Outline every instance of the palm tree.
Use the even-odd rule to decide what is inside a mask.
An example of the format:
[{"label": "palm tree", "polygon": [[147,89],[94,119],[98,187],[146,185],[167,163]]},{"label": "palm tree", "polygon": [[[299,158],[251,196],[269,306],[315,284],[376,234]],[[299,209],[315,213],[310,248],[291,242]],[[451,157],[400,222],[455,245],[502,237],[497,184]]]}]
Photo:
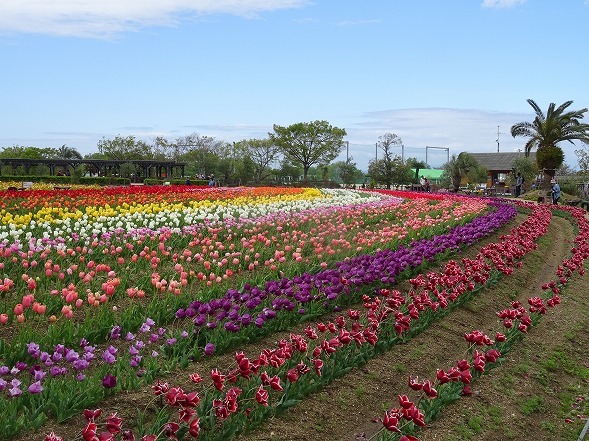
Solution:
[{"label": "palm tree", "polygon": [[580,122],[588,108],[574,111],[565,111],[574,101],[567,101],[556,108],[555,103],[550,103],[546,116],[533,99],[528,99],[527,102],[532,106],[536,115],[533,122],[522,122],[515,124],[511,127],[511,133],[513,137],[522,136],[530,138],[525,145],[525,156],[528,157],[532,149],[537,149],[537,161],[539,169],[543,169],[545,174],[545,185],[553,178],[556,170],[564,163],[564,154],[558,144],[564,140],[574,144],[573,140],[579,140],[585,143],[589,143],[589,125]]},{"label": "palm tree", "polygon": [[73,147],[69,147],[64,144],[59,148],[56,150],[56,154],[57,158],[62,159],[83,159],[82,155],[74,148]]}]

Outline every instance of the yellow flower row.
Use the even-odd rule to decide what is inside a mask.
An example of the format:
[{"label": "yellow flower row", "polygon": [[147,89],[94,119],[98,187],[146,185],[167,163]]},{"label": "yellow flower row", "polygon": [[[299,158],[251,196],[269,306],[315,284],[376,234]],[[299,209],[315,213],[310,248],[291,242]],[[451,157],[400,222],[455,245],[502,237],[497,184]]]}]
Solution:
[{"label": "yellow flower row", "polygon": [[242,196],[231,199],[209,200],[194,200],[187,203],[169,203],[163,202],[146,204],[126,203],[112,207],[107,204],[100,206],[86,206],[72,211],[66,208],[49,206],[41,207],[36,211],[23,214],[13,214],[5,210],[0,210],[0,224],[7,225],[12,225],[16,228],[23,228],[29,226],[33,221],[37,224],[42,223],[61,223],[68,219],[75,221],[83,218],[91,222],[102,217],[110,218],[110,217],[131,215],[135,214],[150,215],[167,212],[181,212],[187,210],[205,210],[215,211],[218,207],[237,206],[255,206],[294,202],[304,200],[310,200],[321,197],[330,197],[315,189],[306,189],[301,193],[295,194],[268,196]]}]

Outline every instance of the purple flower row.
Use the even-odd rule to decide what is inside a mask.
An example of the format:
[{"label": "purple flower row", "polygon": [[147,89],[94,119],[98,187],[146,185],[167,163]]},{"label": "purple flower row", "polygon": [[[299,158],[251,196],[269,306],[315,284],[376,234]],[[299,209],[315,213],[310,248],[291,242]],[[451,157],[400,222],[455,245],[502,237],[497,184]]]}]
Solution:
[{"label": "purple flower row", "polygon": [[339,296],[350,292],[350,285],[363,286],[375,283],[392,284],[397,276],[407,269],[417,267],[425,261],[432,261],[437,254],[471,245],[502,226],[517,214],[517,210],[511,205],[495,203],[495,210],[476,218],[468,224],[454,227],[447,233],[428,239],[415,240],[406,247],[401,246],[395,250],[384,250],[376,253],[358,256],[337,263],[334,269],[325,270],[315,274],[304,273],[291,279],[285,278],[278,280],[268,281],[264,287],[254,286],[247,284],[241,290],[231,289],[226,292],[225,296],[205,302],[193,301],[188,307],[177,310],[176,319],[192,319],[195,333],[200,329],[210,329],[221,328],[230,332],[236,332],[252,324],[261,328],[266,321],[275,318],[277,311],[283,310],[292,311],[296,309],[300,314],[305,314],[305,306],[312,302],[334,302]]}]

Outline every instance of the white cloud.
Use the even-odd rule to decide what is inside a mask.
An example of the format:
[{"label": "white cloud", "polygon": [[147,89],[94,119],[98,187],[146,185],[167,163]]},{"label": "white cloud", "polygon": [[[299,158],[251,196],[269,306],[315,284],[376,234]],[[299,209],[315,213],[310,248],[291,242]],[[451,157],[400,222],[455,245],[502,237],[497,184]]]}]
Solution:
[{"label": "white cloud", "polygon": [[134,31],[147,26],[172,26],[182,21],[200,16],[220,13],[252,18],[263,12],[299,7],[307,4],[309,0],[34,0],[30,1],[14,0],[1,0],[0,5],[0,33],[27,33],[100,38],[108,37],[121,32]]},{"label": "white cloud", "polygon": [[524,3],[528,0],[483,0],[482,6],[484,7],[493,8],[507,8],[516,6]]}]

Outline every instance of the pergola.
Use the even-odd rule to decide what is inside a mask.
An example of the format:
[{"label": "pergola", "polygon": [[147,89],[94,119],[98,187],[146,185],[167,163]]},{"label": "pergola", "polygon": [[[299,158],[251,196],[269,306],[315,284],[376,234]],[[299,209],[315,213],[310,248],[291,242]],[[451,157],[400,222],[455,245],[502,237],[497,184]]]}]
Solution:
[{"label": "pergola", "polygon": [[61,169],[67,172],[68,168],[75,169],[81,165],[85,165],[89,173],[101,176],[117,175],[120,174],[120,167],[124,164],[131,164],[140,169],[142,178],[149,178],[184,177],[186,163],[180,163],[175,161],[153,160],[123,160],[101,159],[40,159],[18,158],[1,158],[0,163],[3,165],[8,165],[14,168],[21,166],[24,167],[25,174],[29,175],[31,166],[43,165],[48,167],[52,177]]}]

